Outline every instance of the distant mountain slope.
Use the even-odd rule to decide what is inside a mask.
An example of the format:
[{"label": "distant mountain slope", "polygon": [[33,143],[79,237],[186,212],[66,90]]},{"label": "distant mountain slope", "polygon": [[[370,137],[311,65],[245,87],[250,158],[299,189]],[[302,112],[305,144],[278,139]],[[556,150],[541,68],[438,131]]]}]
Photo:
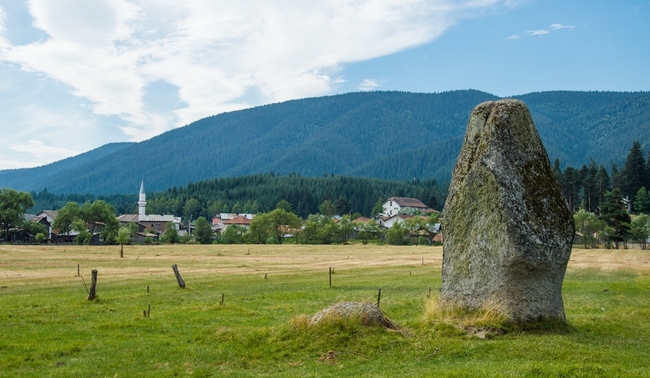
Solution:
[{"label": "distant mountain slope", "polygon": [[[43,167],[22,170],[18,176],[0,170],[0,186],[39,191],[46,187],[53,193],[89,192],[95,194],[130,193],[138,190],[140,180],[144,179],[148,190],[155,191],[215,177],[231,177],[272,171],[283,174],[296,173],[315,176],[329,173],[393,179],[435,178],[442,182],[448,181],[460,147],[470,111],[481,102],[498,98],[474,89],[433,94],[390,92],[355,93],[290,101],[208,117],[140,143],[127,145],[113,152],[89,158],[91,152],[68,159],[70,165],[63,169],[59,162]],[[516,96],[529,106],[551,159],[558,157],[564,164],[583,165],[592,157],[600,163],[622,162],[634,140],[639,140],[646,149],[650,144],[650,93],[580,92],[553,91]]]},{"label": "distant mountain slope", "polygon": [[135,144],[127,142],[109,143],[87,152],[81,154],[39,167],[4,170],[0,170],[0,187],[9,187],[22,190],[41,190],[49,185],[46,184],[57,180],[55,176],[59,174],[66,175],[66,172],[93,161],[99,161],[108,156]]}]

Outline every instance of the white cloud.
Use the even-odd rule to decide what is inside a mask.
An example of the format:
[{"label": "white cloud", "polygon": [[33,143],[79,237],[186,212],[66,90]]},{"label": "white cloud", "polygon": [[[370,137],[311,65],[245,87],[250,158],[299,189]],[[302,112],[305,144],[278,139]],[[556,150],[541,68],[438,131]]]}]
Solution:
[{"label": "white cloud", "polygon": [[358,89],[362,91],[370,91],[375,90],[381,86],[382,85],[375,80],[373,79],[365,79],[359,84]]},{"label": "white cloud", "polygon": [[530,30],[526,31],[526,34],[533,36],[538,35],[546,35],[550,33],[549,31],[544,29],[539,29],[541,30]]},{"label": "white cloud", "polygon": [[14,151],[29,154],[36,158],[37,161],[49,161],[49,159],[59,160],[78,153],[77,151],[62,147],[48,146],[42,141],[33,139],[26,142],[27,143],[13,145],[9,148]]},{"label": "white cloud", "polygon": [[[264,103],[331,93],[343,80],[336,75],[345,64],[380,57],[431,41],[455,24],[489,9],[511,7],[513,0],[324,0],[316,2],[293,0],[274,1],[252,0],[229,2],[205,0],[28,0],[28,8],[35,26],[50,37],[23,45],[13,45],[0,38],[0,61],[17,65],[25,72],[32,72],[68,86],[72,94],[87,101],[93,114],[120,117],[126,124],[116,125],[132,140],[142,140],[205,116],[259,104],[245,101],[246,94],[255,91]],[[177,86],[179,99],[188,106],[162,113],[149,109],[143,101],[146,84],[162,80]],[[379,86],[377,81],[365,80],[359,87],[371,90]],[[5,14],[0,7],[0,30]]]},{"label": "white cloud", "polygon": [[5,30],[4,26],[4,22],[6,18],[6,12],[5,12],[3,7],[1,5],[0,8],[0,33],[1,33]]},{"label": "white cloud", "polygon": [[549,29],[553,30],[568,29],[572,29],[576,27],[574,26],[559,24],[551,24],[550,26],[549,24]]},{"label": "white cloud", "polygon": [[[575,28],[575,26],[559,24],[559,23],[552,24],[546,29],[527,30],[525,33],[528,36],[540,36],[549,34],[553,31],[564,29],[571,29]],[[510,40],[521,38],[517,35],[513,35],[505,39]]]},{"label": "white cloud", "polygon": [[521,38],[521,37],[517,35],[514,35],[510,36],[504,39],[507,40],[516,40]]}]

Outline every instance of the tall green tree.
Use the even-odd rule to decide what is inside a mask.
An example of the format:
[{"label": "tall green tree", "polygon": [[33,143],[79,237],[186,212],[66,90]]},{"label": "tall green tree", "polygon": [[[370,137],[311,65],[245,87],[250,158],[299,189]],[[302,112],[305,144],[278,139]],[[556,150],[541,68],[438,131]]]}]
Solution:
[{"label": "tall green tree", "polygon": [[14,227],[20,227],[25,221],[24,217],[26,210],[34,206],[34,201],[29,193],[6,188],[2,188],[0,191],[0,223],[2,229],[4,240],[9,240],[9,230]]},{"label": "tall green tree", "polygon": [[279,201],[276,206],[276,209],[282,209],[286,212],[289,213],[293,212],[291,203],[290,203],[286,200],[283,199]]},{"label": "tall green tree", "polygon": [[195,219],[198,216],[201,209],[201,206],[199,202],[196,198],[192,198],[188,200],[187,200],[183,208],[183,215],[187,220],[191,217]]},{"label": "tall green tree", "polygon": [[70,230],[71,232],[73,228],[73,224],[75,220],[81,219],[81,208],[77,202],[68,202],[67,204],[57,211],[57,215],[55,219],[52,227],[59,233],[64,233],[69,236]]},{"label": "tall green tree", "polygon": [[329,217],[335,215],[336,211],[336,209],[333,203],[329,200],[326,200],[318,206],[319,212],[323,215]]},{"label": "tall green tree", "polygon": [[404,225],[400,222],[395,222],[392,227],[387,230],[386,235],[386,242],[391,245],[406,245],[410,244],[410,236],[409,229]]},{"label": "tall green tree", "polygon": [[180,239],[178,232],[175,225],[171,222],[167,222],[165,226],[165,231],[160,240],[164,243],[174,244],[179,243]]},{"label": "tall green tree", "polygon": [[582,235],[582,239],[585,249],[597,247],[598,241],[597,235],[604,230],[605,226],[607,225],[605,221],[601,220],[593,213],[581,209],[573,215],[575,223],[577,233],[578,232]]},{"label": "tall green tree", "polygon": [[355,228],[357,231],[357,238],[361,240],[365,245],[369,240],[374,239],[383,239],[383,232],[379,225],[372,221],[365,223],[361,222],[355,222]]},{"label": "tall green tree", "polygon": [[351,207],[348,201],[344,198],[341,198],[334,203],[334,204],[336,211],[337,214],[342,215],[348,214],[348,216],[351,212]]},{"label": "tall green tree", "polygon": [[597,194],[598,198],[597,200],[599,206],[603,200],[605,192],[610,191],[611,189],[611,181],[606,169],[604,165],[600,165],[597,172],[595,181],[596,181]]},{"label": "tall green tree", "polygon": [[385,202],[385,200],[381,198],[378,198],[377,202],[374,205],[371,212],[371,215],[374,215],[383,213],[383,205]]},{"label": "tall green tree", "polygon": [[97,200],[92,203],[89,201],[85,202],[81,208],[81,218],[85,223],[88,230],[92,238],[96,230],[101,229],[100,235],[106,244],[114,242],[119,226],[119,222],[116,217],[115,212],[115,208],[111,205],[102,200]]},{"label": "tall green tree", "polygon": [[622,173],[623,182],[622,191],[623,195],[629,196],[630,199],[634,200],[634,197],[639,189],[646,184],[648,174],[646,165],[641,145],[638,141],[634,141],[633,145],[628,154]]},{"label": "tall green tree", "polygon": [[579,171],[569,165],[565,170],[563,174],[563,183],[562,190],[566,198],[569,209],[573,212],[577,209],[580,204],[581,200],[580,196],[581,180],[581,176]]},{"label": "tall green tree", "polygon": [[635,196],[635,199],[633,203],[633,207],[636,213],[641,213],[650,214],[650,197],[645,187],[641,187],[637,192]]},{"label": "tall green tree", "polygon": [[617,250],[619,247],[619,243],[626,241],[629,234],[631,219],[623,204],[621,191],[617,188],[605,194],[605,198],[601,206],[601,211],[599,219],[605,221],[609,227],[613,228],[613,232],[609,233],[609,240],[615,244]]},{"label": "tall green tree", "polygon": [[621,171],[620,172],[616,163],[612,163],[611,174],[611,185],[612,189],[617,189],[615,188],[621,189],[623,180],[623,175]]},{"label": "tall green tree", "polygon": [[299,232],[300,220],[296,215],[283,209],[279,208],[267,213],[257,214],[255,218],[251,221],[250,228],[244,238],[247,242],[260,244],[273,243],[282,244],[287,234],[290,233]]},{"label": "tall green tree", "polygon": [[82,245],[86,245],[91,243],[92,234],[88,231],[86,223],[80,218],[79,218],[74,221],[72,225],[72,230],[77,231],[77,235],[75,240],[77,244]]},{"label": "tall green tree", "polygon": [[211,244],[214,240],[214,235],[210,224],[205,217],[200,216],[195,223],[195,227],[194,236],[197,242],[201,244]]},{"label": "tall green tree", "polygon": [[221,243],[228,244],[239,244],[243,243],[243,235],[247,232],[246,228],[235,224],[236,225],[231,225],[227,227],[225,231],[221,235]]},{"label": "tall green tree", "polygon": [[124,255],[123,253],[124,247],[123,249],[124,244],[128,244],[130,242],[131,238],[131,231],[128,227],[124,226],[123,226],[118,229],[118,230],[116,238],[116,242],[121,245],[120,246],[120,256],[122,259]]},{"label": "tall green tree", "polygon": [[650,236],[650,216],[646,214],[640,214],[631,222],[630,227],[630,232],[632,240],[640,245],[644,251],[647,247],[647,241]]}]

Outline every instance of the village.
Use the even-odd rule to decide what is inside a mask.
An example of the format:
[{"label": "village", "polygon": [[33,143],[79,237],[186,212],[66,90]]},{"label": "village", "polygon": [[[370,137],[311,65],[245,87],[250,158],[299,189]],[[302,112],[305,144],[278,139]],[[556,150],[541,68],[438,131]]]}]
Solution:
[{"label": "village", "polygon": [[[186,219],[170,214],[146,214],[147,203],[143,180],[138,197],[138,214],[121,214],[114,219],[104,211],[105,218],[98,217],[81,222],[70,216],[68,206],[77,209],[78,204],[69,204],[58,210],[43,210],[35,214],[25,214],[25,220],[43,227],[18,227],[10,229],[8,242],[66,244],[85,244],[96,245],[117,243],[115,232],[122,228],[130,231],[128,239],[118,244],[186,243],[197,242],[203,244],[219,243],[234,244],[247,242],[245,236],[255,225],[258,213],[217,213],[210,219]],[[370,240],[380,243],[406,245],[411,244],[440,245],[443,240],[439,210],[430,208],[418,199],[405,197],[389,197],[380,211],[370,217],[333,214],[331,203],[325,205],[321,214],[312,215],[303,221],[293,214],[289,203],[282,200],[278,208],[285,213],[286,221],[270,225],[281,234],[277,242],[311,243],[320,244],[345,243],[357,240],[366,244]],[[332,235],[319,243],[318,238],[305,236],[309,227],[327,229]],[[256,240],[258,244],[273,242],[267,237]],[[61,212],[65,213],[64,217],[59,217]],[[95,213],[102,213],[95,208]]]}]

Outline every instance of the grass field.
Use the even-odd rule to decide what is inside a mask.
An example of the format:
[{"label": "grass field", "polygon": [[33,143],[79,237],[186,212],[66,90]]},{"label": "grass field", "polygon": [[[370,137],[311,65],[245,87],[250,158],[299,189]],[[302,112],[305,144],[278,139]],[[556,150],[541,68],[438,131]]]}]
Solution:
[{"label": "grass field", "polygon": [[[486,338],[468,334],[453,323],[425,316],[429,286],[435,294],[440,285],[442,251],[440,247],[256,245],[231,245],[125,246],[125,258],[119,258],[119,246],[24,246],[0,245],[0,376],[95,376],[99,377],[178,376],[287,376],[291,377],[330,376],[486,376],[539,377],[650,376],[650,252],[638,250],[574,250],[564,284],[564,300],[569,327],[547,331],[516,331]],[[300,315],[311,315],[332,304],[345,300],[377,302],[377,290],[381,288],[381,307],[386,316],[403,327],[407,333],[343,323],[304,328]],[[88,286],[92,269],[98,269],[97,299],[89,302],[82,278],[77,276],[77,264]],[[179,289],[170,265],[176,263],[188,287]],[[329,267],[334,269],[331,288],[328,273]],[[150,318],[142,315],[150,307]]]}]

